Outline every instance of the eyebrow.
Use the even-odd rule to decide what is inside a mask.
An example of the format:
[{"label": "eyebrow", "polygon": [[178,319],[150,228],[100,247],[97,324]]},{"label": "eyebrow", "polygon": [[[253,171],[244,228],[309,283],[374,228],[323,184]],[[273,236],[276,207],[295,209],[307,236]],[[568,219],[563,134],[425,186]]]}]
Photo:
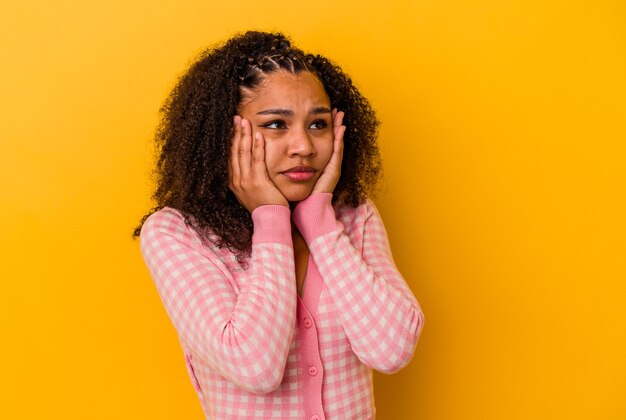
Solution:
[{"label": "eyebrow", "polygon": [[[290,116],[294,116],[294,112],[291,110],[278,108],[273,108],[258,112],[257,115],[273,115]],[[310,111],[310,114],[316,114],[314,115],[322,114],[331,113],[331,110],[326,107],[322,106],[314,108]]]}]

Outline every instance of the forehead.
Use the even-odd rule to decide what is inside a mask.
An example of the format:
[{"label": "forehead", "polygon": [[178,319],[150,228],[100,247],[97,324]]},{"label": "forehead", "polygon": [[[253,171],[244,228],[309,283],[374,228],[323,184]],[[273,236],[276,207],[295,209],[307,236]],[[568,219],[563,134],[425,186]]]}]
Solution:
[{"label": "forehead", "polygon": [[265,77],[259,86],[253,90],[248,90],[244,91],[243,99],[240,104],[240,109],[256,110],[261,108],[274,107],[288,108],[289,109],[302,107],[306,108],[323,106],[330,107],[330,100],[322,84],[316,76],[307,71],[301,72],[297,74],[293,74],[286,71],[279,71],[270,74]]}]

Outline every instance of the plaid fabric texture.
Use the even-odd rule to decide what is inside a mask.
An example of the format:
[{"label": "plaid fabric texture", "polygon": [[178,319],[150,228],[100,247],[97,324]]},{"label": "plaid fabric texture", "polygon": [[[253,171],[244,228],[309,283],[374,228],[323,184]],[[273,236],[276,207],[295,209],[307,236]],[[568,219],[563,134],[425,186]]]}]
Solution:
[{"label": "plaid fabric texture", "polygon": [[[375,415],[372,378],[372,369],[387,373],[395,372],[410,362],[425,319],[418,303],[393,262],[385,230],[377,210],[370,200],[356,208],[346,207],[332,208],[332,194],[314,194],[300,202],[292,213],[287,207],[270,205],[258,207],[252,214],[254,229],[252,250],[246,269],[242,268],[232,253],[200,240],[175,209],[165,208],[150,216],[141,231],[141,250],[166,310],[179,336],[190,378],[208,419],[373,419]],[[297,296],[291,229],[292,220],[308,244],[310,254],[303,297]]]}]

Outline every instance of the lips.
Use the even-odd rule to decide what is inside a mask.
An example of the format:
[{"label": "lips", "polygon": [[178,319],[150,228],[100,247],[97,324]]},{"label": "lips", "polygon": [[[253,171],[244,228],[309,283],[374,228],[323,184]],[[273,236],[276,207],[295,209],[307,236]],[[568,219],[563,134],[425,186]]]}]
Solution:
[{"label": "lips", "polygon": [[314,172],[315,170],[314,168],[307,166],[297,166],[284,171],[284,173],[304,172]]},{"label": "lips", "polygon": [[307,166],[296,166],[298,167],[293,167],[283,172],[287,177],[294,181],[305,181],[310,179],[314,176],[315,170],[314,168]]}]

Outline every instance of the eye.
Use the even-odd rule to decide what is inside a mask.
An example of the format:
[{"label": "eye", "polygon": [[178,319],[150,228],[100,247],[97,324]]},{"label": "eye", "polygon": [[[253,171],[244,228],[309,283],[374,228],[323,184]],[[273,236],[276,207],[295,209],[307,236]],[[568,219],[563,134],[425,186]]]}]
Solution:
[{"label": "eye", "polygon": [[286,125],[284,120],[273,120],[263,125],[263,127],[271,129],[282,129],[286,128]]},{"label": "eye", "polygon": [[328,123],[324,120],[317,120],[313,122],[310,127],[314,129],[323,129],[327,127],[328,125]]}]

